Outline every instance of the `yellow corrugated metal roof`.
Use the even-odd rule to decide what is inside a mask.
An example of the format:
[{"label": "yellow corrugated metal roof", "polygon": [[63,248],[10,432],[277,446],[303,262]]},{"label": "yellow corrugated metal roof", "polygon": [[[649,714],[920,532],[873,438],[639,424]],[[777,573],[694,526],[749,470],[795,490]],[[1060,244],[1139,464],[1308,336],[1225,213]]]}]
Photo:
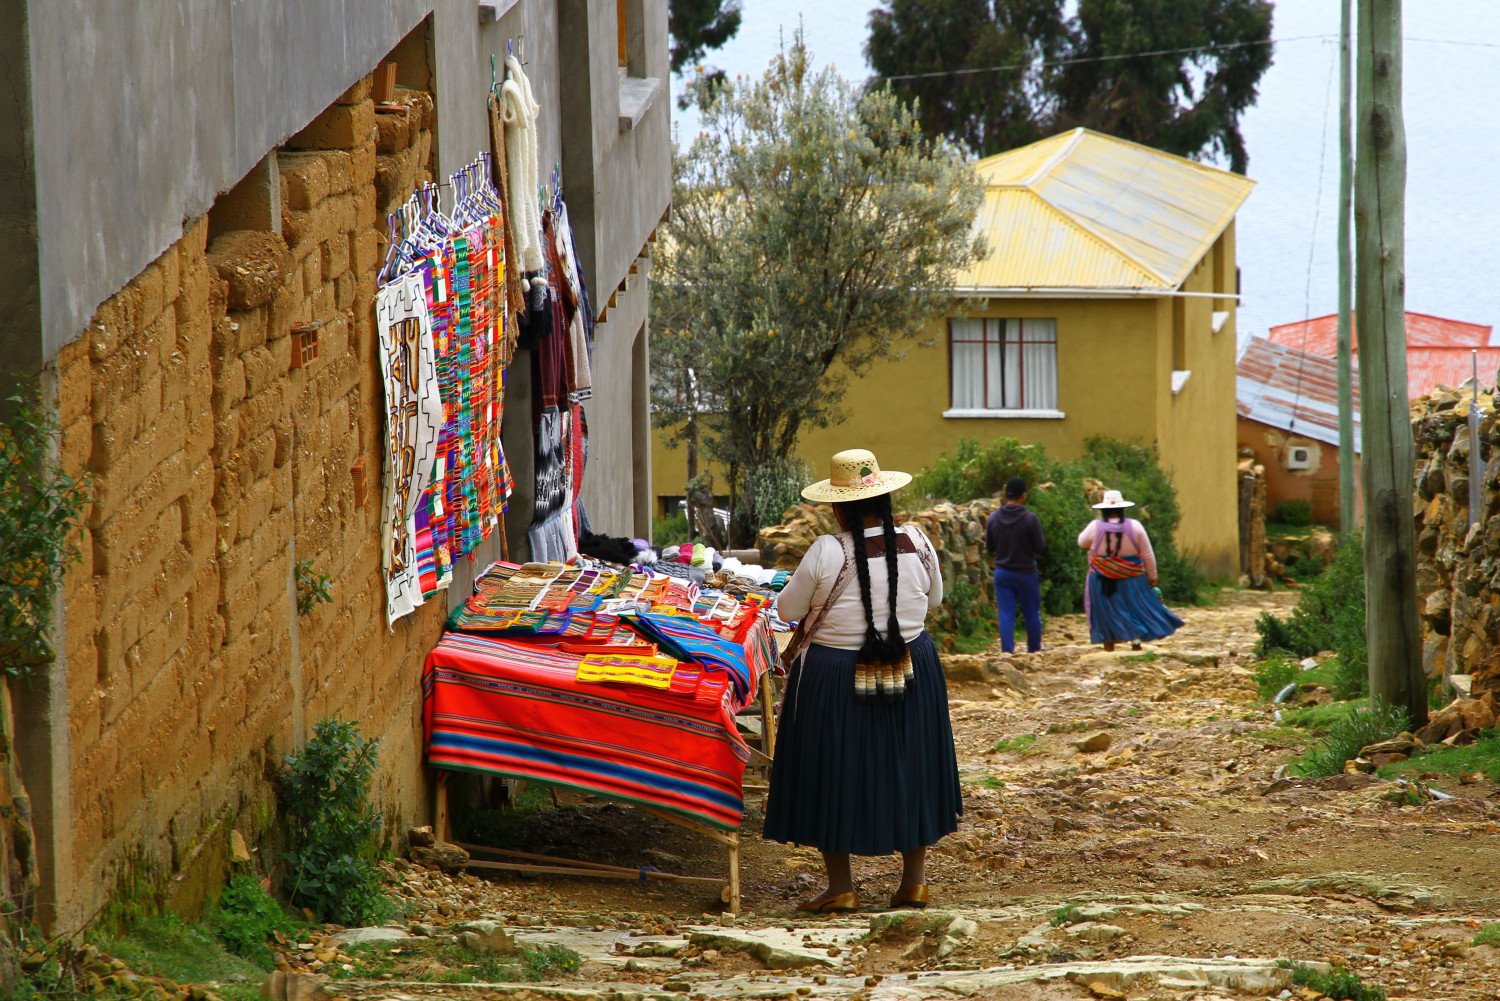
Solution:
[{"label": "yellow corrugated metal roof", "polygon": [[988,240],[988,256],[958,277],[958,288],[986,290],[1171,291],[1179,287],[1230,222],[1255,183],[1243,176],[1085,129],[1078,129],[980,161],[974,168],[986,185],[986,195],[975,224]]}]

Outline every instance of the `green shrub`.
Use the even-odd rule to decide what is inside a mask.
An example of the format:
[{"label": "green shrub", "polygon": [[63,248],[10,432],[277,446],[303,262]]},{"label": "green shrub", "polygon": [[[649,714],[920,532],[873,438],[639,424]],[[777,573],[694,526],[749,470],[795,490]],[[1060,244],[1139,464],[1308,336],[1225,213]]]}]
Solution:
[{"label": "green shrub", "polygon": [[1481,927],[1473,938],[1472,944],[1481,945],[1500,946],[1500,923],[1490,923]]},{"label": "green shrub", "polygon": [[1367,986],[1357,974],[1346,969],[1335,969],[1327,973],[1321,973],[1304,964],[1290,964],[1293,971],[1293,985],[1300,987],[1305,987],[1336,1001],[1388,1001],[1383,988]]},{"label": "green shrub", "polygon": [[234,954],[250,960],[268,970],[274,966],[274,957],[266,943],[275,930],[289,935],[296,931],[296,924],[253,876],[242,873],[232,877],[221,892],[217,907],[209,914],[207,922],[227,950]]},{"label": "green shrub", "polygon": [[1326,570],[1301,590],[1298,602],[1290,616],[1284,619],[1264,612],[1256,624],[1259,637],[1257,652],[1261,658],[1269,657],[1279,652],[1301,657],[1332,649],[1338,656],[1339,668],[1335,683],[1335,694],[1342,699],[1357,697],[1367,690],[1367,660],[1365,618],[1365,574],[1361,541],[1357,533],[1352,533],[1339,544],[1333,561]]},{"label": "green shrub", "polygon": [[965,437],[952,452],[941,453],[915,479],[906,503],[909,510],[918,510],[944,499],[961,503],[998,494],[1008,479],[1019,476],[1029,484],[1028,506],[1040,519],[1048,547],[1038,560],[1043,611],[1054,616],[1081,611],[1087,564],[1084,553],[1073,542],[1093,514],[1084,495],[1082,478],[1076,466],[1051,460],[1042,448],[1006,437],[982,442]]},{"label": "green shrub", "polygon": [[754,533],[765,527],[780,524],[786,510],[801,500],[801,489],[810,481],[806,465],[799,460],[784,458],[778,461],[748,471],[745,478],[745,488],[741,498],[745,516]]},{"label": "green shrub", "polygon": [[688,523],[686,515],[680,512],[666,515],[657,515],[652,519],[651,540],[653,545],[659,548],[678,544],[688,539]]},{"label": "green shrub", "polygon": [[0,670],[0,676],[27,677],[37,666],[52,660],[51,623],[59,576],[79,555],[72,536],[90,496],[87,483],[71,478],[53,457],[53,446],[58,434],[57,422],[33,395],[0,399],[0,408],[9,412],[0,422],[0,538]]},{"label": "green shrub", "polygon": [[1278,505],[1271,520],[1286,526],[1309,526],[1312,522],[1312,510],[1310,501],[1296,500],[1283,500]]},{"label": "green shrub", "polygon": [[1333,720],[1321,740],[1301,756],[1288,770],[1301,777],[1323,777],[1341,773],[1347,761],[1356,757],[1363,747],[1387,739],[1409,727],[1409,718],[1404,708],[1388,705],[1374,698],[1367,708],[1357,709]]},{"label": "green shrub", "polygon": [[363,741],[354,722],[326,719],[315,724],[313,736],[299,753],[287,756],[281,776],[281,803],[291,849],[282,855],[289,867],[287,882],[291,902],[312,912],[316,919],[351,925],[377,923],[392,911],[382,889],[375,865],[379,820],[366,802],[368,782],[375,766],[378,741]]},{"label": "green shrub", "polygon": [[1301,672],[1300,666],[1295,662],[1282,658],[1273,657],[1262,662],[1256,670],[1255,678],[1259,695],[1262,700],[1269,702],[1289,684],[1297,680]]},{"label": "green shrub", "polygon": [[1160,467],[1152,450],[1142,445],[1094,436],[1086,439],[1084,455],[1077,462],[1082,474],[1100,481],[1108,488],[1119,490],[1137,506],[1127,513],[1141,521],[1149,533],[1158,567],[1158,584],[1166,601],[1197,604],[1206,585],[1203,574],[1176,549],[1176,535],[1181,515],[1174,486],[1169,475]]}]

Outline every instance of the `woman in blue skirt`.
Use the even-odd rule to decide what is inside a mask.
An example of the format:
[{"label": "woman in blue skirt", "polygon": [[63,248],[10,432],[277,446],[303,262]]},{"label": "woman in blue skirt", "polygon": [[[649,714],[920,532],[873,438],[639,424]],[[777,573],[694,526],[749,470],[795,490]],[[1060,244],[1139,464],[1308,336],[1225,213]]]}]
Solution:
[{"label": "woman in blue skirt", "polygon": [[859,907],[851,872],[851,855],[902,855],[902,883],[890,901],[892,907],[925,907],[929,901],[925,869],[927,848],[956,829],[962,806],[945,680],[933,643],[923,627],[927,613],[942,603],[943,585],[931,541],[914,525],[895,529],[889,493],[911,482],[908,474],[880,469],[872,452],[851,449],[833,456],[830,477],[801,491],[807,500],[832,503],[843,532],[817,538],[776,601],[782,619],[798,622],[776,744],[764,830],[767,839],[819,848],[827,870],[828,888],[797,909],[813,913],[850,912]]},{"label": "woman in blue skirt", "polygon": [[1101,643],[1106,651],[1113,651],[1117,642],[1127,641],[1138,651],[1141,642],[1165,638],[1185,624],[1161,602],[1157,588],[1157,567],[1149,536],[1140,521],[1126,517],[1124,511],[1134,505],[1117,490],[1106,490],[1103,501],[1092,506],[1100,512],[1100,517],[1089,524],[1078,537],[1079,546],[1089,551],[1089,568],[1085,591],[1085,606],[1092,642]]}]

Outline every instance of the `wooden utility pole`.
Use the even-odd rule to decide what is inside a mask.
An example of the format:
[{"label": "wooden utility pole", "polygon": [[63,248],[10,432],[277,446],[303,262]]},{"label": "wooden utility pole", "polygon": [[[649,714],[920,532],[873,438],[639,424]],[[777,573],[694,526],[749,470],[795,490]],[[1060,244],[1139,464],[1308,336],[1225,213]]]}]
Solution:
[{"label": "wooden utility pole", "polygon": [[1338,204],[1338,319],[1337,332],[1340,516],[1340,530],[1343,535],[1353,531],[1358,520],[1356,505],[1355,439],[1353,430],[1351,297],[1352,293],[1352,189],[1354,168],[1353,157],[1351,92],[1352,88],[1351,52],[1352,48],[1351,0],[1339,0],[1341,11],[1340,60],[1340,174]]},{"label": "wooden utility pole", "polygon": [[1401,0],[1358,0],[1357,172],[1355,177],[1356,291],[1361,387],[1362,459],[1365,511],[1364,554],[1366,571],[1368,667],[1371,695],[1407,709],[1414,727],[1426,721],[1427,705],[1415,587],[1416,553],[1413,512],[1414,450],[1409,416],[1404,318],[1404,195],[1406,162],[1402,99]]}]

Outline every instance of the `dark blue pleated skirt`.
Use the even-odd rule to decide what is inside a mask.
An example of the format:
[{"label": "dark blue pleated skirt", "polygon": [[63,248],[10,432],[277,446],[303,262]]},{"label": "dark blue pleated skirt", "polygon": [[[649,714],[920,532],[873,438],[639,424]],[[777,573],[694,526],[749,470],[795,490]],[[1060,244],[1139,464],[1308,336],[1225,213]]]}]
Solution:
[{"label": "dark blue pleated skirt", "polygon": [[1156,597],[1146,577],[1142,575],[1111,581],[1090,570],[1086,583],[1088,590],[1088,617],[1092,642],[1154,641],[1171,635],[1185,624]]},{"label": "dark blue pleated skirt", "polygon": [[812,645],[787,684],[772,770],[764,833],[767,838],[836,854],[881,855],[927,847],[956,830],[962,804],[944,674],[930,636],[924,633],[908,644],[915,674],[902,699],[891,702],[854,700],[854,652]]}]

